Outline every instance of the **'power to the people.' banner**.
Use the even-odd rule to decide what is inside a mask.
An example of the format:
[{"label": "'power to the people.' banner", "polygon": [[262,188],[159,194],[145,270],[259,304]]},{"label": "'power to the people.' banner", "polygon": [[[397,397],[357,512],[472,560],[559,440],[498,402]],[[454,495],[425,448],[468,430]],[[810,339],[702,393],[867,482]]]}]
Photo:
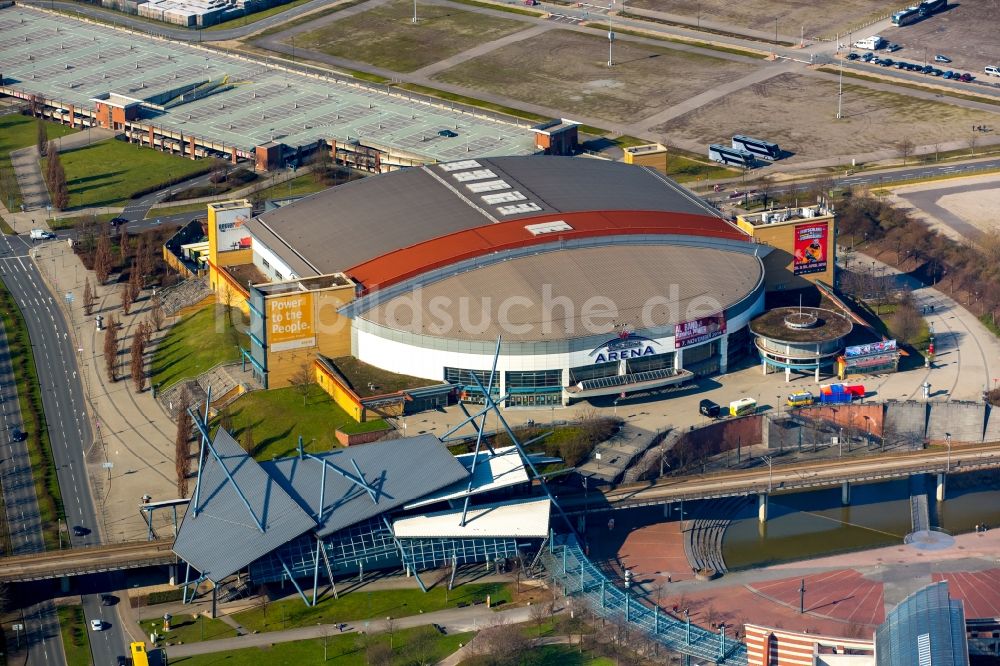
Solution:
[{"label": "'power to the people.' banner", "polygon": [[268,345],[271,351],[282,351],[316,346],[314,320],[313,293],[298,293],[293,295],[276,297],[268,299]]}]

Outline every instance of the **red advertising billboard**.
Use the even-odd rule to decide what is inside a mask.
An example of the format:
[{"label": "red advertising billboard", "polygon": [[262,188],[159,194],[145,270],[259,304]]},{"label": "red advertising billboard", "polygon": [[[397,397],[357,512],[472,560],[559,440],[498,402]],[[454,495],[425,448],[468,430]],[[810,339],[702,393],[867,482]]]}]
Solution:
[{"label": "red advertising billboard", "polygon": [[794,248],[793,271],[795,275],[799,275],[823,272],[827,271],[827,265],[829,245],[828,230],[828,223],[826,221],[817,223],[809,223],[796,225],[794,229]]},{"label": "red advertising billboard", "polygon": [[675,349],[702,343],[721,336],[726,333],[726,321],[723,312],[710,316],[683,322],[675,325]]}]

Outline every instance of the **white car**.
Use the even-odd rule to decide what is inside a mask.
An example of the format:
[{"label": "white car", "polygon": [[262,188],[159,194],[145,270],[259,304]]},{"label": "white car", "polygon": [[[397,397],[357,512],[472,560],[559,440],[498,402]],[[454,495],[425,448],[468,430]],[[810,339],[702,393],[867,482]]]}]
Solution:
[{"label": "white car", "polygon": [[90,622],[91,629],[94,631],[102,631],[104,627],[103,621],[99,619],[92,619]]}]

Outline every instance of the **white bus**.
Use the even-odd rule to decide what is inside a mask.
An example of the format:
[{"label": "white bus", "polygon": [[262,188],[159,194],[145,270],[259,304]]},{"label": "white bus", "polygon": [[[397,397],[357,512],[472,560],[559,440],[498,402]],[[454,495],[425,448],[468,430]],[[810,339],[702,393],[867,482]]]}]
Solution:
[{"label": "white bus", "polygon": [[891,21],[894,26],[906,26],[920,21],[926,15],[917,7],[910,7],[892,14]]},{"label": "white bus", "polygon": [[724,146],[717,144],[711,144],[709,148],[708,156],[710,160],[718,162],[727,165],[745,167],[753,167],[755,160],[754,154],[745,150],[737,149]]},{"label": "white bus", "polygon": [[781,152],[778,144],[742,135],[734,135],[732,138],[732,148],[750,152],[755,156],[763,159],[772,161],[780,158]]}]

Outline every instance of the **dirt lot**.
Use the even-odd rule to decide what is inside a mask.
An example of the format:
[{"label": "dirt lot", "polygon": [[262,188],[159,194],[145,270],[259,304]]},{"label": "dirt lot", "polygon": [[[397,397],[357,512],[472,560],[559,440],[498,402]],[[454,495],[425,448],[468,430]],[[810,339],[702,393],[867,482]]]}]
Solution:
[{"label": "dirt lot", "polygon": [[993,174],[983,176],[917,184],[892,189],[892,198],[924,220],[933,228],[960,242],[977,241],[983,232],[1000,230],[1000,222],[995,215],[1000,203],[1000,177]]},{"label": "dirt lot", "polygon": [[507,96],[514,99],[561,109],[570,117],[574,114],[588,115],[616,122],[634,122],[708,89],[743,76],[753,69],[753,65],[697,54],[622,41],[616,42],[614,51],[615,67],[607,68],[608,43],[606,38],[561,30],[553,30],[545,34],[505,47],[461,64],[436,76],[438,80]]},{"label": "dirt lot", "polygon": [[[983,68],[987,65],[1000,65],[1000,40],[997,35],[1000,30],[1000,4],[992,0],[969,0],[958,4],[954,4],[946,11],[912,25],[880,31],[884,37],[905,47],[895,55],[913,62],[923,62],[925,55],[932,60],[935,54],[947,55],[954,62],[946,66],[937,65],[943,69],[956,69],[969,72],[981,80],[989,81],[990,77],[983,77]],[[992,77],[992,83],[1000,83],[1000,78]]]},{"label": "dirt lot", "polygon": [[770,35],[774,33],[776,17],[780,36],[799,36],[803,26],[807,37],[824,36],[832,38],[839,32],[845,32],[890,13],[903,5],[897,0],[828,0],[820,5],[812,0],[787,0],[780,2],[773,0],[746,0],[742,2],[732,2],[728,0],[628,0],[626,6],[662,11],[694,19],[700,15],[701,20],[731,25],[735,30],[746,29],[763,31]]},{"label": "dirt lot", "polygon": [[478,45],[530,27],[529,23],[511,19],[505,19],[437,5],[422,3],[418,8],[418,24],[412,24],[413,4],[406,0],[393,2],[329,24],[319,29],[296,36],[294,46],[366,63],[400,72],[410,72]]},{"label": "dirt lot", "polygon": [[682,116],[654,129],[672,137],[702,141],[706,144],[737,133],[758,136],[779,143],[782,149],[794,153],[790,160],[801,161],[841,155],[847,160],[854,154],[894,148],[903,138],[909,138],[916,146],[933,145],[955,140],[967,140],[973,124],[996,125],[1000,118],[996,113],[973,111],[936,101],[921,100],[894,93],[876,91],[853,84],[844,83],[843,119],[836,121],[837,83],[805,75],[784,74]]}]

